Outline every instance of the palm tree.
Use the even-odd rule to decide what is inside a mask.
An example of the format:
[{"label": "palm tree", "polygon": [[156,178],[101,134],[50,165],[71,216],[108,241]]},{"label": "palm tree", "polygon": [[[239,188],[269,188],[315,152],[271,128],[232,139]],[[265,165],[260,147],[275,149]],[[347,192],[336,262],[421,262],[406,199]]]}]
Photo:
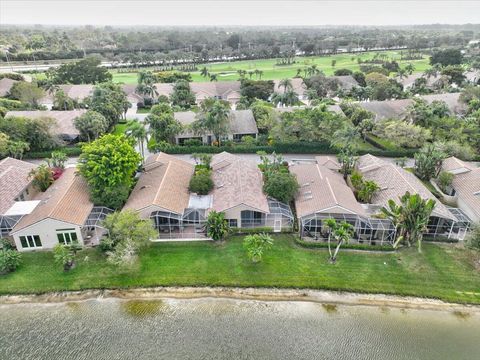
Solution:
[{"label": "palm tree", "polygon": [[291,80],[287,78],[280,80],[279,85],[280,89],[282,86],[284,89],[284,93],[288,90],[286,89],[291,89],[293,88]]},{"label": "palm tree", "polygon": [[430,216],[436,204],[435,200],[431,199],[425,200],[418,194],[411,195],[408,191],[400,199],[400,204],[397,204],[394,200],[389,200],[388,207],[382,207],[381,212],[392,221],[398,233],[397,239],[394,244],[395,249],[399,243],[404,242],[410,247],[412,242],[417,242],[418,250],[421,254],[422,248],[423,233],[426,231]]},{"label": "palm tree", "polygon": [[202,75],[205,79],[208,75],[209,77],[209,72],[207,68],[205,67],[203,67],[201,71],[201,77]]},{"label": "palm tree", "polygon": [[252,76],[256,73],[253,71],[248,71],[247,73],[250,79],[252,78]]},{"label": "palm tree", "polygon": [[405,70],[410,76],[415,70],[415,68],[413,64],[409,63],[405,66]]},{"label": "palm tree", "polygon": [[[337,258],[338,253],[341,247],[344,243],[348,243],[352,237],[354,233],[354,229],[352,225],[344,221],[339,224],[333,219],[327,219],[325,223],[329,231],[328,242],[328,246],[330,258],[330,263],[335,263]],[[332,236],[337,242],[337,245],[334,252],[332,254],[331,244],[331,240]]]},{"label": "palm tree", "polygon": [[138,119],[130,120],[127,124],[126,131],[127,135],[137,140],[142,158],[142,165],[145,159],[144,143],[145,143],[147,139],[147,132],[143,124],[138,121]]},{"label": "palm tree", "polygon": [[243,79],[245,76],[247,72],[245,71],[247,70],[237,70],[238,75],[239,73],[240,79]]},{"label": "palm tree", "polygon": [[295,78],[296,77],[301,77],[301,75],[302,69],[300,68],[298,68],[296,72]]},{"label": "palm tree", "polygon": [[262,70],[258,70],[257,74],[258,74],[259,79],[261,80],[263,75],[263,71]]},{"label": "palm tree", "polygon": [[210,78],[210,81],[218,81],[218,75],[216,74],[209,74]]},{"label": "palm tree", "polygon": [[405,77],[407,73],[406,69],[404,69],[400,68],[397,73],[397,77],[398,76],[400,80],[404,78]]}]

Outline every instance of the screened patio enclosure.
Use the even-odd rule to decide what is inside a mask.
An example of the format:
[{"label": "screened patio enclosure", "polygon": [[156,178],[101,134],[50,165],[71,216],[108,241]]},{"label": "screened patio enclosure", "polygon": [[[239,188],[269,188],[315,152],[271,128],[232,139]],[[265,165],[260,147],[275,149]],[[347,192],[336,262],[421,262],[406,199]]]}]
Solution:
[{"label": "screened patio enclosure", "polygon": [[430,217],[429,222],[427,226],[427,231],[424,235],[424,237],[434,239],[432,240],[443,238],[462,240],[464,240],[467,232],[471,229],[471,221],[469,218],[461,209],[457,208],[447,207],[447,208],[456,220],[439,217],[434,216]]},{"label": "screened patio enclosure", "polygon": [[342,214],[317,213],[300,218],[300,236],[304,239],[314,241],[327,241],[330,231],[326,224],[326,220],[333,219],[340,223],[344,221],[354,226],[354,234],[351,240],[352,243],[375,245],[384,245],[393,244],[395,240],[396,230],[394,225],[391,221],[386,219],[368,218],[360,217],[356,215]]},{"label": "screened patio enclosure", "polygon": [[159,239],[207,239],[205,227],[206,217],[206,209],[197,209],[187,208],[182,215],[173,212],[163,211],[156,211],[151,213],[150,218],[153,222],[155,227],[158,231]]},{"label": "screened patio enclosure", "polygon": [[114,212],[112,209],[106,207],[100,206],[94,206],[87,219],[82,229],[82,235],[85,245],[98,245],[101,238],[105,233],[106,229],[104,228],[102,223],[106,216]]},{"label": "screened patio enclosure", "polygon": [[278,201],[274,199],[268,198],[269,213],[265,213],[251,210],[245,210],[241,211],[241,228],[269,227],[275,231],[279,232],[283,229],[292,228],[294,219],[293,214],[290,208],[287,204]]}]

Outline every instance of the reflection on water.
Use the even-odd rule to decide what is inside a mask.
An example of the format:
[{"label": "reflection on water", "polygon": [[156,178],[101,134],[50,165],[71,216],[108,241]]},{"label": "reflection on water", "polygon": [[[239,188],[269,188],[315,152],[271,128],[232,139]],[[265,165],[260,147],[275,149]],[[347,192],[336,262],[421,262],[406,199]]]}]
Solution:
[{"label": "reflection on water", "polygon": [[176,300],[128,300],[107,299],[59,304],[42,304],[0,305],[0,359],[136,359],[306,359],[436,359],[477,359],[480,352],[480,315],[476,314],[410,310],[380,307],[358,307],[300,302],[271,302],[216,299]]}]

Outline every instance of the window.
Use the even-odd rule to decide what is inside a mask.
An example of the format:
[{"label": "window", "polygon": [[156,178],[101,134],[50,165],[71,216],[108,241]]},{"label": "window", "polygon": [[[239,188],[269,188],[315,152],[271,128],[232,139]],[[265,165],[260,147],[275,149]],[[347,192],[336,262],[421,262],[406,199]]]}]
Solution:
[{"label": "window", "polygon": [[68,245],[72,243],[73,241],[77,241],[77,234],[75,230],[76,229],[60,229],[58,230],[57,231],[57,238],[60,244]]},{"label": "window", "polygon": [[42,246],[42,244],[39,236],[37,235],[29,235],[25,236],[19,236],[22,247],[23,248],[41,248]]},{"label": "window", "polygon": [[228,223],[230,227],[234,228],[238,227],[238,224],[237,219],[228,219]]}]

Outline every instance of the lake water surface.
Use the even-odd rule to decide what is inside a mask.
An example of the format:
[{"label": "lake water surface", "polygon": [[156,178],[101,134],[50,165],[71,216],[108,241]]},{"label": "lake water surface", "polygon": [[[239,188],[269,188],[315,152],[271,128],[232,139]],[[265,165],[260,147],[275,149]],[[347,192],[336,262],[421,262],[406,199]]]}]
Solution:
[{"label": "lake water surface", "polygon": [[38,304],[0,305],[0,359],[136,359],[276,359],[390,359],[455,360],[480,358],[480,314],[476,314],[374,307],[325,305],[305,302],[272,302],[205,298],[190,300],[130,300],[106,299],[56,304]]}]

